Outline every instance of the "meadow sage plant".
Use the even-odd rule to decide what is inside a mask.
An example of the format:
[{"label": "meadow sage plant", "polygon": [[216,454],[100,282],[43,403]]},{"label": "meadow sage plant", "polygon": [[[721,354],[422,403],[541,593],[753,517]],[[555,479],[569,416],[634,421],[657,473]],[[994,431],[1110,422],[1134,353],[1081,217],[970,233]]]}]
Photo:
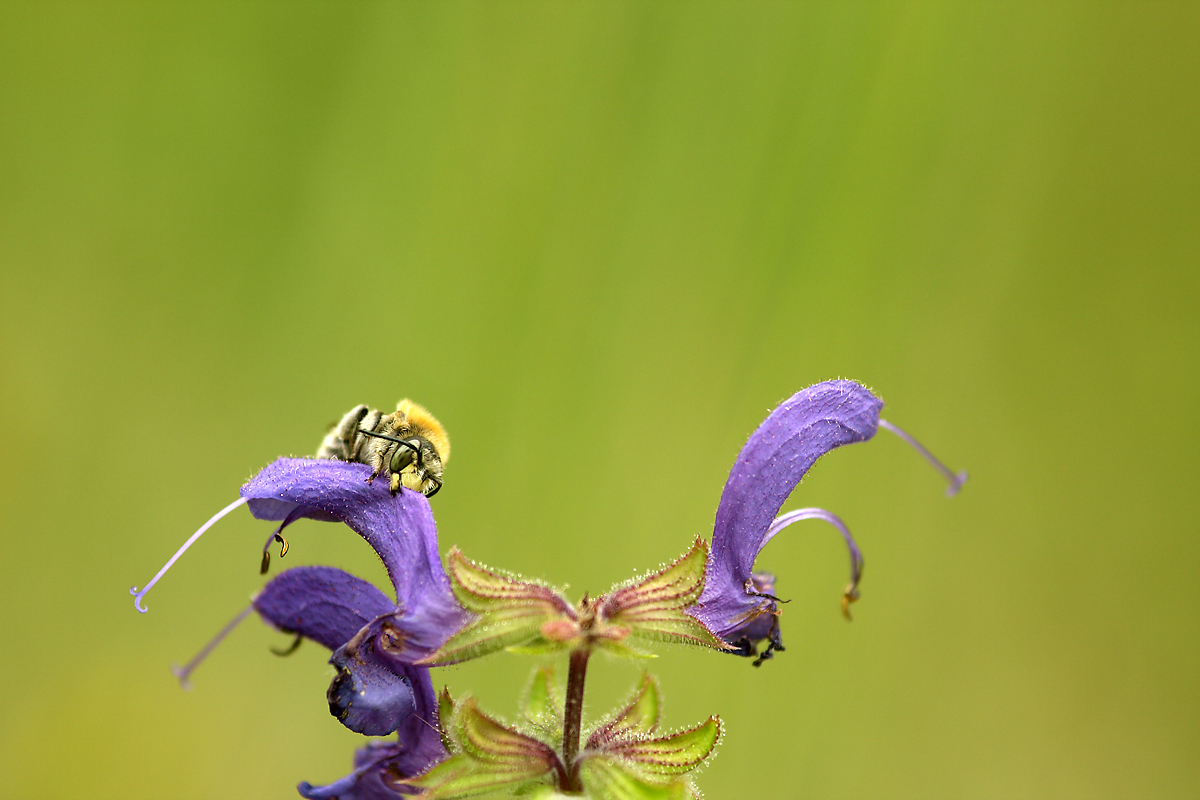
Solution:
[{"label": "meadow sage plant", "polygon": [[[290,523],[305,518],[344,523],[367,541],[382,560],[396,592],[395,602],[371,584],[334,567],[296,567],[271,579],[244,610],[190,664],[175,671],[182,683],[223,636],[252,611],[280,630],[329,648],[336,673],[327,693],[331,713],[349,729],[368,736],[396,735],[395,741],[374,741],[357,750],[352,774],[327,786],[298,785],[302,797],[383,800],[411,794],[444,800],[497,791],[548,799],[565,795],[608,799],[696,797],[688,774],[710,757],[723,731],[716,715],[682,731],[661,733],[658,683],[646,674],[626,703],[584,730],[584,688],[591,653],[601,650],[620,657],[641,657],[650,642],[675,642],[751,658],[756,667],[783,649],[773,574],[752,571],[761,549],[785,527],[807,518],[826,521],[841,531],[850,552],[851,580],[843,596],[843,611],[856,598],[864,560],[844,522],[829,511],[807,507],[779,515],[780,508],[815,460],[838,446],[868,440],[883,426],[911,444],[946,476],[953,495],[967,477],[950,471],[903,431],[878,417],[883,402],[858,383],[841,380],[821,383],[795,394],[770,414],[739,453],[719,502],[711,545],[699,537],[684,555],[663,569],[573,602],[553,587],[480,565],[452,547],[443,566],[428,498],[406,488],[394,496],[385,485],[368,483],[369,466],[339,461],[281,458],[244,485],[240,497],[197,531],[144,589],[131,588],[139,612],[146,592],[206,529],[241,503],[257,518],[279,522],[264,546],[263,572],[270,561],[267,551]],[[486,714],[471,695],[435,694],[430,670],[502,651],[567,659],[566,686],[556,683],[552,666],[538,667],[524,696],[519,721],[508,725]]]}]

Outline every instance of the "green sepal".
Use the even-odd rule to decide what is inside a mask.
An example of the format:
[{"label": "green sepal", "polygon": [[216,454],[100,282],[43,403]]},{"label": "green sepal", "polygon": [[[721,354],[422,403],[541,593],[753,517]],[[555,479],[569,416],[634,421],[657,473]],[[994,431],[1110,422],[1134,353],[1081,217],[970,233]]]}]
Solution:
[{"label": "green sepal", "polygon": [[689,782],[683,779],[676,779],[663,783],[648,783],[639,776],[615,762],[601,755],[586,758],[581,764],[580,775],[585,788],[587,797],[593,800],[693,800],[696,796]]},{"label": "green sepal", "polygon": [[628,629],[628,634],[643,638],[704,646],[719,650],[727,650],[732,648],[685,610],[696,603],[704,587],[708,552],[707,543],[698,536],[691,550],[667,567],[641,580],[609,592],[598,603],[597,616],[604,626],[616,626]]},{"label": "green sepal", "polygon": [[626,642],[609,639],[598,639],[591,642],[594,650],[602,651],[617,657],[627,659],[652,659],[659,658],[658,654],[636,647]]},{"label": "green sepal", "polygon": [[456,717],[458,740],[464,753],[477,760],[505,764],[531,777],[542,774],[553,768],[558,757],[549,746],[537,739],[502,724],[479,711],[473,698],[468,698],[461,703]]},{"label": "green sepal", "polygon": [[459,703],[450,727],[458,752],[418,777],[404,780],[405,785],[425,790],[424,798],[438,800],[466,797],[503,788],[511,790],[541,781],[561,763],[551,748],[539,740],[500,723],[481,712],[473,698],[467,697]]},{"label": "green sepal", "polygon": [[503,789],[516,792],[524,785],[531,783],[530,779],[499,768],[490,769],[464,754],[458,754],[443,761],[418,778],[404,780],[402,785],[424,790],[420,796],[424,800],[454,800]]},{"label": "green sepal", "polygon": [[439,650],[417,663],[427,666],[450,664],[482,656],[510,647],[520,645],[551,631],[564,641],[573,637],[578,629],[574,609],[558,592],[549,587],[484,568],[470,561],[455,547],[447,555],[447,567],[455,597],[463,607],[474,614],[474,618],[447,640]]},{"label": "green sepal", "polygon": [[521,716],[544,741],[560,742],[563,734],[562,728],[564,712],[561,700],[556,690],[553,666],[545,665],[535,670],[522,701],[520,711]]},{"label": "green sepal", "polygon": [[574,642],[564,642],[548,639],[542,635],[537,635],[521,644],[505,647],[506,651],[514,654],[539,657],[553,655],[568,652],[573,648]]},{"label": "green sepal", "polygon": [[453,751],[451,725],[453,721],[455,706],[447,685],[438,696],[438,711],[439,731],[443,747],[449,752]]},{"label": "green sepal", "polygon": [[601,748],[607,743],[617,739],[649,736],[656,730],[660,720],[661,706],[657,683],[648,673],[643,675],[642,681],[631,699],[624,708],[615,713],[612,718],[595,729],[588,738],[586,748],[591,749]]},{"label": "green sepal", "polygon": [[513,795],[525,796],[532,800],[578,800],[580,796],[576,794],[567,795],[562,793],[553,786],[543,783],[538,783],[519,788],[513,791]]},{"label": "green sepal", "polygon": [[521,714],[528,721],[535,722],[549,718],[563,718],[563,706],[556,689],[554,679],[554,669],[552,665],[544,665],[537,668],[534,672],[521,704]]},{"label": "green sepal", "polygon": [[603,746],[603,753],[632,763],[638,771],[646,775],[659,775],[663,776],[683,774],[701,765],[713,751],[721,733],[721,725],[718,717],[713,716],[699,726],[665,737],[651,739],[631,738],[609,742]]}]

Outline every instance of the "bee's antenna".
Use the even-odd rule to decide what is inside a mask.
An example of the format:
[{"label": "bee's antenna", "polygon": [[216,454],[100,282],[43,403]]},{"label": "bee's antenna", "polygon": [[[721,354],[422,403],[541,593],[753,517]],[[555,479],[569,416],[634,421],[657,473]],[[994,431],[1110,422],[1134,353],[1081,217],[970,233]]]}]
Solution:
[{"label": "bee's antenna", "polygon": [[402,445],[414,451],[417,455],[418,459],[420,458],[420,451],[418,447],[414,445],[409,441],[395,437],[370,431],[365,429],[359,428],[359,432],[369,436],[385,439]]},{"label": "bee's antenna", "polygon": [[[383,439],[394,442],[408,448],[414,452],[417,467],[423,469],[422,456],[420,448],[407,440],[359,428],[359,432],[369,436]],[[427,475],[426,479],[435,482],[435,488],[425,496],[429,499],[436,494],[442,488],[443,482],[431,475]]]}]

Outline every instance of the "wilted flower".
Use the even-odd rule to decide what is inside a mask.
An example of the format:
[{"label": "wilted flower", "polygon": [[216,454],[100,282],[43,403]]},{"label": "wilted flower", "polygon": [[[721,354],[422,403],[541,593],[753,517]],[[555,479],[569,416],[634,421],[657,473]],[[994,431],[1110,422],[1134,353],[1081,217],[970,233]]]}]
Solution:
[{"label": "wilted flower", "polygon": [[[952,494],[966,478],[966,473],[953,474],[903,431],[878,418],[884,402],[855,381],[840,380],[823,382],[800,391],[777,407],[751,436],[735,461],[718,506],[704,592],[690,612],[743,656],[757,656],[755,667],[783,648],[778,621],[779,613],[772,574],[752,571],[759,553],[780,530],[803,519],[820,519],[835,525],[845,538],[851,556],[851,581],[844,594],[843,609],[856,598],[864,560],[847,527],[836,515],[822,509],[807,508],[776,516],[789,495],[819,457],[840,446],[871,439],[879,426],[892,430],[915,447],[950,479]],[[766,650],[759,656],[756,646],[767,639]]]}]

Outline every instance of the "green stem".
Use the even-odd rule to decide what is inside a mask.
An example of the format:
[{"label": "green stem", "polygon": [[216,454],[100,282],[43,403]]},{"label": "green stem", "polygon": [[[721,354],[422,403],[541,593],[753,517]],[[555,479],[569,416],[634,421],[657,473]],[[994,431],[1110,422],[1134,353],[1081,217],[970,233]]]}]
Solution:
[{"label": "green stem", "polygon": [[566,791],[582,791],[582,786],[579,777],[579,769],[575,761],[579,751],[581,729],[584,688],[588,660],[590,655],[590,648],[586,645],[571,653],[565,701],[563,745],[564,766],[567,772],[567,785],[562,788]]}]

